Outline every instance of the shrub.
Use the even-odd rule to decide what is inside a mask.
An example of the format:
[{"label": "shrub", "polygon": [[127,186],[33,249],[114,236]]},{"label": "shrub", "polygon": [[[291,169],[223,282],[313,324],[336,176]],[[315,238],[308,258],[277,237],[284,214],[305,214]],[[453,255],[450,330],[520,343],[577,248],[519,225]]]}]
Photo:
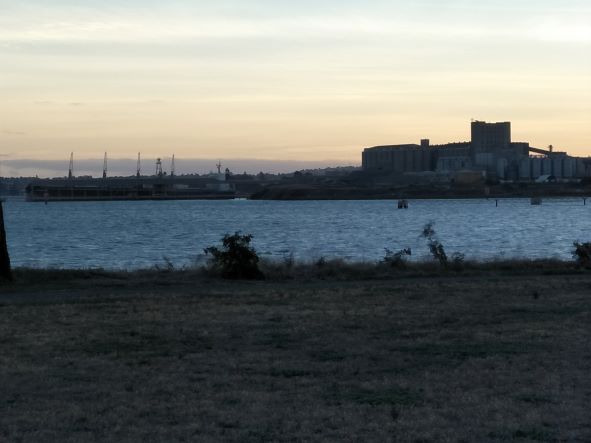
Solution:
[{"label": "shrub", "polygon": [[591,242],[582,243],[574,242],[574,248],[573,255],[578,265],[583,267],[587,269],[591,269]]},{"label": "shrub", "polygon": [[448,258],[446,253],[442,244],[436,240],[430,240],[428,245],[431,253],[434,259],[438,261],[443,267],[447,266]]},{"label": "shrub", "polygon": [[222,278],[231,279],[262,279],[263,275],[258,266],[259,258],[255,249],[250,246],[252,239],[252,234],[243,235],[238,231],[232,235],[226,234],[222,239],[222,249],[214,246],[203,249],[206,255],[211,255],[209,262],[211,269],[219,273]]},{"label": "shrub", "polygon": [[395,252],[385,247],[385,255],[383,259],[383,262],[389,265],[394,268],[404,269],[407,266],[406,258],[412,254],[411,248],[406,248]]},{"label": "shrub", "polygon": [[294,267],[295,263],[295,260],[293,252],[290,252],[290,254],[284,256],[283,261],[284,266],[289,270],[290,270]]},{"label": "shrub", "polygon": [[454,252],[452,255],[452,268],[459,271],[464,269],[465,259],[465,255],[459,252]]},{"label": "shrub", "polygon": [[174,264],[171,259],[166,256],[163,256],[162,259],[164,263],[162,264],[164,265],[155,264],[154,267],[155,270],[161,272],[172,272],[176,269],[175,268]]},{"label": "shrub", "polygon": [[433,228],[434,222],[430,222],[424,226],[423,231],[421,235],[427,240],[428,246],[432,256],[443,267],[447,267],[448,262],[448,258],[443,246],[439,241],[436,236],[435,230]]}]

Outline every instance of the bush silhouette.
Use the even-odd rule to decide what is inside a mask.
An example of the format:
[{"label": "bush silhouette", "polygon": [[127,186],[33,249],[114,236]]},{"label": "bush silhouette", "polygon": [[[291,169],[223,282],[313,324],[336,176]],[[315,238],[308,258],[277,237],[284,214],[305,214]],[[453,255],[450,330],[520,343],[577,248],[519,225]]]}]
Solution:
[{"label": "bush silhouette", "polygon": [[243,235],[238,231],[232,235],[226,234],[222,239],[222,247],[220,248],[213,246],[204,249],[205,254],[211,256],[209,263],[212,269],[220,274],[222,278],[231,279],[262,279],[263,275],[258,266],[259,258],[255,249],[250,246],[252,239],[252,234]]},{"label": "bush silhouette", "polygon": [[575,258],[578,265],[587,269],[591,269],[591,242],[581,243],[575,241],[574,246],[575,248],[573,252],[573,257]]},{"label": "bush silhouette", "polygon": [[385,255],[383,259],[383,262],[389,265],[394,268],[402,269],[406,268],[407,264],[407,257],[412,255],[412,252],[410,248],[406,248],[395,252],[387,248],[383,248],[385,249]]},{"label": "bush silhouette", "polygon": [[421,234],[427,241],[428,246],[432,256],[443,267],[447,267],[448,263],[448,259],[447,255],[443,246],[437,238],[434,228],[433,229],[434,223],[430,222],[424,226],[422,234]]}]

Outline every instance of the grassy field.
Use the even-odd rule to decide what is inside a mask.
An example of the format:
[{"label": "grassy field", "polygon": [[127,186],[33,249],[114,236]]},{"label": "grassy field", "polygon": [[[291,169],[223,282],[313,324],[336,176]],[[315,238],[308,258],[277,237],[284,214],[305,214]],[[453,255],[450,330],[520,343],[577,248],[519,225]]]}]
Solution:
[{"label": "grassy field", "polygon": [[320,278],[247,282],[225,282],[189,272],[130,273],[17,271],[17,284],[0,287],[0,441],[267,441],[296,440],[433,442],[514,441],[591,441],[591,273],[567,269],[549,272],[549,268],[522,270],[504,268],[458,272],[407,271],[384,279]]}]

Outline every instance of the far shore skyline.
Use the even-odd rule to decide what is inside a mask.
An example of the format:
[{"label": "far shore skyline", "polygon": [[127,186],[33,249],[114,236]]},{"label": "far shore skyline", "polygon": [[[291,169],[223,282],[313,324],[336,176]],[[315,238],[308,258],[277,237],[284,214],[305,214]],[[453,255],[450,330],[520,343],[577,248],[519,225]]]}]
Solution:
[{"label": "far shore skyline", "polygon": [[[175,156],[175,169],[177,175],[188,174],[206,174],[217,170],[216,165],[220,161],[223,169],[228,168],[235,174],[241,174],[245,172],[249,174],[268,173],[289,173],[299,170],[308,170],[341,167],[361,167],[361,159],[357,162],[352,162],[333,160],[324,160],[312,161],[251,159],[241,158],[183,158]],[[0,177],[22,177],[57,178],[67,176],[69,163],[69,158],[60,160],[16,159],[3,160],[0,156]],[[102,175],[103,157],[89,158],[79,158],[74,157],[74,175],[99,177]],[[108,158],[108,176],[132,176],[136,174],[137,158]],[[142,175],[154,175],[156,157],[142,157],[141,164]],[[169,173],[171,164],[172,155],[161,157],[164,172]]]},{"label": "far shore skyline", "polygon": [[[161,158],[165,171],[170,165],[173,155],[175,155],[178,174],[203,174],[214,170],[218,161],[224,162],[224,168],[229,167],[233,172],[255,174],[259,172],[274,173],[286,173],[306,169],[319,169],[333,167],[361,167],[361,153],[364,148],[376,146],[419,143],[421,139],[426,138],[433,144],[444,144],[443,140],[420,136],[420,139],[389,141],[359,147],[350,158],[303,158],[293,157],[278,148],[275,154],[284,154],[283,158],[229,157],[207,157],[190,154],[200,150],[193,150],[187,155],[181,157],[176,154],[183,149],[172,150],[164,149],[157,153],[152,149],[147,153],[140,151],[143,171],[148,174],[157,158]],[[17,152],[0,152],[0,177],[37,176],[50,178],[64,176],[69,162],[70,154],[74,154],[76,175],[87,175],[98,176],[102,174],[103,161],[105,152],[101,152],[99,157],[96,152],[84,155],[88,150],[80,149],[84,156],[78,157],[78,151],[64,152],[63,158],[32,158],[20,157]],[[136,169],[137,152],[132,155],[118,155],[116,149],[115,153],[106,151],[110,171],[113,175],[122,176],[133,175]],[[591,150],[576,150],[551,143],[545,144],[533,144],[523,136],[524,132],[519,130],[519,125],[513,125],[512,134],[513,141],[527,142],[533,147],[544,149],[551,145],[555,151],[562,151],[574,156],[591,157]],[[445,142],[465,142],[470,140],[469,133]]]}]

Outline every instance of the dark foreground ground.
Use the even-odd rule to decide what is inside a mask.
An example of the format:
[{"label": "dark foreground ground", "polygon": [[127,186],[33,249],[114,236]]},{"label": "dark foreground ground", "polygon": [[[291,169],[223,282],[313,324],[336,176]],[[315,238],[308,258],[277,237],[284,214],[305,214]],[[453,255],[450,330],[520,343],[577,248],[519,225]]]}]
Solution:
[{"label": "dark foreground ground", "polygon": [[[0,288],[0,441],[274,441],[288,440],[449,442],[516,441],[591,441],[591,274],[579,272],[551,275],[535,271],[520,273],[497,271],[468,274],[408,275],[388,280],[226,283],[184,273],[157,273],[152,276],[139,275],[67,274],[44,282],[45,277],[21,275],[21,284]],[[39,282],[23,284],[25,276]]]}]

